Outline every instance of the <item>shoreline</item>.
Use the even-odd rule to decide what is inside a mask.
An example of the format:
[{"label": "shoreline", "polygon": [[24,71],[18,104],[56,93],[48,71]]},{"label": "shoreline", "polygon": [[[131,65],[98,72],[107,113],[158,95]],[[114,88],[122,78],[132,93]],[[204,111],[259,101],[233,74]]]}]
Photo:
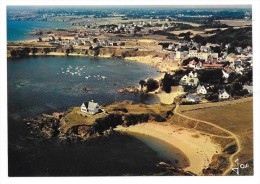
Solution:
[{"label": "shoreline", "polygon": [[190,164],[188,167],[182,168],[186,171],[190,171],[198,175],[201,175],[203,169],[208,167],[212,160],[213,155],[221,152],[220,146],[212,142],[210,137],[199,133],[195,131],[191,130],[184,129],[180,127],[175,126],[168,123],[154,123],[150,122],[152,123],[147,123],[139,124],[125,128],[123,127],[118,127],[114,130],[128,134],[137,133],[147,135],[162,140],[183,152],[189,160]]},{"label": "shoreline", "polygon": [[[136,62],[148,65],[152,67],[157,69],[158,75],[155,77],[152,78],[158,81],[158,82],[163,78],[165,73],[169,71],[173,71],[177,69],[176,63],[172,63],[171,61],[165,60],[159,57],[153,57],[149,55],[148,56],[144,56],[126,57],[121,59],[131,62]],[[107,58],[114,58],[108,54],[104,55],[93,56],[91,55],[87,55],[80,53],[71,53],[67,56],[65,53],[61,52],[50,52],[46,54],[42,53],[29,54],[28,57],[33,56],[49,56],[68,57],[88,57]],[[164,104],[172,104],[174,100],[174,98],[183,93],[174,92],[168,93],[163,92],[155,93],[153,92],[149,94],[153,94],[158,97],[160,102]],[[11,58],[13,57],[9,57],[7,58]]]}]

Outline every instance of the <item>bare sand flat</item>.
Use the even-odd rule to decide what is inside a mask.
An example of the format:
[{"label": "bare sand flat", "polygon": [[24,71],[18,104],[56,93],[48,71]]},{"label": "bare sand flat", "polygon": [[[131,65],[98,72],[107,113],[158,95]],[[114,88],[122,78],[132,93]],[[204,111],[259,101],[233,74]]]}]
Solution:
[{"label": "bare sand flat", "polygon": [[184,94],[185,93],[177,92],[170,92],[172,93],[160,92],[162,93],[158,93],[157,95],[159,98],[161,103],[166,104],[173,104],[174,100],[174,98],[180,95]]},{"label": "bare sand flat", "polygon": [[190,171],[196,174],[200,175],[203,169],[208,167],[211,162],[213,155],[221,152],[220,146],[212,142],[210,137],[199,133],[193,130],[189,130],[178,127],[168,123],[156,123],[152,122],[148,123],[139,124],[125,128],[123,127],[117,127],[116,130],[122,132],[128,133],[132,132],[151,136],[157,138],[166,142],[172,145],[180,150],[188,157],[190,164],[188,167],[184,168],[185,171]]}]

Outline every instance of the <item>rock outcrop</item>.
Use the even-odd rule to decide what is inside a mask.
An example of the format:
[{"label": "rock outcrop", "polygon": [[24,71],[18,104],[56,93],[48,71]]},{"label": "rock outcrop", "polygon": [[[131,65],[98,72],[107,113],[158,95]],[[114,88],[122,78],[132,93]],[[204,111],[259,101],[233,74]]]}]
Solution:
[{"label": "rock outcrop", "polygon": [[64,116],[66,116],[66,113],[59,113],[64,115],[57,116],[51,115],[42,115],[34,119],[30,118],[25,120],[27,123],[29,128],[33,130],[33,132],[45,138],[50,138],[57,137],[63,140],[79,140],[77,139],[83,140],[103,135],[107,135],[113,133],[113,129],[119,125],[125,126],[126,127],[140,123],[144,123],[153,120],[151,121],[163,122],[167,120],[158,114],[152,113],[147,113],[133,114],[128,112],[124,110],[117,109],[112,113],[106,114],[105,116],[96,118],[97,119],[93,118],[93,123],[88,125],[83,123],[81,124],[74,125],[69,128],[66,127],[68,123],[64,120]]}]

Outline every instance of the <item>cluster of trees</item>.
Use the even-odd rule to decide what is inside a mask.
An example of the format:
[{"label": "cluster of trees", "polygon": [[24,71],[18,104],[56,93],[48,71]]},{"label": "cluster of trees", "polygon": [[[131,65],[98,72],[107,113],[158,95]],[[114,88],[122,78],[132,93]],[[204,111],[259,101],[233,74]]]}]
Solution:
[{"label": "cluster of trees", "polygon": [[215,33],[217,34],[207,37],[203,37],[199,35],[195,35],[193,38],[194,41],[198,43],[200,43],[204,45],[209,42],[210,43],[215,43],[224,45],[224,44],[228,43],[236,47],[240,46],[240,47],[244,48],[247,46],[252,46],[252,27],[247,27],[243,28],[235,29],[231,27],[225,30],[220,30]]},{"label": "cluster of trees", "polygon": [[180,32],[179,37],[184,37],[182,38],[186,41],[191,41],[190,35],[191,37],[192,33],[191,32],[187,32],[185,33],[181,33]]},{"label": "cluster of trees", "polygon": [[184,60],[183,59],[182,66],[184,66],[188,65],[190,61],[195,60],[197,62],[199,62],[199,59],[197,57],[189,58],[191,57],[188,58]]},{"label": "cluster of trees", "polygon": [[210,84],[223,84],[224,80],[223,78],[223,74],[221,69],[206,69],[204,70],[199,70],[197,71],[199,80],[200,82]]},{"label": "cluster of trees", "polygon": [[146,92],[156,91],[154,90],[158,89],[159,85],[159,83],[155,80],[151,78],[150,78],[148,79],[146,80],[148,81],[142,80],[140,80],[139,83],[141,87],[141,90],[143,90],[143,87],[146,87]]},{"label": "cluster of trees", "polygon": [[245,89],[243,89],[243,85],[251,85],[252,83],[252,70],[249,70],[242,75],[234,73],[231,73],[228,79],[228,85],[225,86],[224,84],[215,84],[214,87],[210,91],[205,97],[207,100],[212,101],[218,101],[218,90],[220,89],[224,89],[233,97],[238,97],[248,95],[248,91]]},{"label": "cluster of trees", "polygon": [[173,27],[169,27],[166,29],[165,30],[169,32],[170,31],[174,31],[183,30],[192,29],[195,27],[189,24],[181,23],[172,23],[171,26]]},{"label": "cluster of trees", "polygon": [[169,74],[166,73],[164,76],[164,77],[161,82],[161,83],[162,91],[163,89],[166,93],[170,93],[171,91],[171,86],[173,86],[173,76]]},{"label": "cluster of trees", "polygon": [[163,91],[167,92],[165,93],[170,93],[171,91],[171,87],[174,86],[178,86],[179,84],[180,79],[186,74],[187,74],[191,71],[187,70],[186,71],[182,70],[177,70],[173,75],[166,73],[165,74],[162,80],[161,81],[160,85],[161,85]]}]

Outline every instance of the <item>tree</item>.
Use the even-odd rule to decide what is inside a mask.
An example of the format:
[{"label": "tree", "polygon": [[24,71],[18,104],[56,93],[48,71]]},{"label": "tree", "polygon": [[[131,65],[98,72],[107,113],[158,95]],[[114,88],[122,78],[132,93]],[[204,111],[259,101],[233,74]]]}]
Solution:
[{"label": "tree", "polygon": [[70,52],[70,49],[68,48],[66,48],[65,52],[66,56],[68,56]]},{"label": "tree", "polygon": [[155,80],[151,78],[149,78],[146,83],[146,87],[147,87],[146,91],[148,92],[156,90],[159,86],[158,82]]},{"label": "tree", "polygon": [[217,101],[218,101],[218,94],[216,93],[212,93],[208,94],[204,97],[209,101],[214,101],[212,102]]},{"label": "tree", "polygon": [[97,43],[98,41],[98,39],[97,38],[93,38],[93,43]]},{"label": "tree", "polygon": [[227,52],[228,54],[233,53],[237,54],[236,48],[234,46],[230,46],[229,48],[228,46]]},{"label": "tree", "polygon": [[223,74],[221,69],[206,69],[204,70],[198,70],[198,77],[200,81],[200,82],[212,84],[222,84],[224,80],[223,78]]},{"label": "tree", "polygon": [[200,44],[205,45],[207,42],[206,38],[203,37],[199,35],[195,35],[193,38],[194,41],[198,43],[202,43]]},{"label": "tree", "polygon": [[171,86],[173,81],[172,80],[172,76],[171,75],[166,73],[164,76],[164,78],[162,80],[162,88],[166,93],[170,93],[171,91]]},{"label": "tree", "polygon": [[34,47],[30,49],[32,50],[31,51],[33,55],[38,51],[38,49]]},{"label": "tree", "polygon": [[140,80],[139,83],[141,86],[141,90],[143,90],[143,86],[147,83],[143,80]]},{"label": "tree", "polygon": [[43,47],[43,51],[45,55],[46,54],[50,52],[50,49],[45,47],[44,49]]},{"label": "tree", "polygon": [[16,57],[18,54],[16,50],[11,50],[10,53],[11,57]]},{"label": "tree", "polygon": [[219,53],[220,55],[221,51],[221,50],[219,46],[215,46],[217,47],[210,46],[211,50],[215,53]]},{"label": "tree", "polygon": [[228,83],[232,83],[242,75],[236,73],[232,73],[229,75],[228,82]]}]

